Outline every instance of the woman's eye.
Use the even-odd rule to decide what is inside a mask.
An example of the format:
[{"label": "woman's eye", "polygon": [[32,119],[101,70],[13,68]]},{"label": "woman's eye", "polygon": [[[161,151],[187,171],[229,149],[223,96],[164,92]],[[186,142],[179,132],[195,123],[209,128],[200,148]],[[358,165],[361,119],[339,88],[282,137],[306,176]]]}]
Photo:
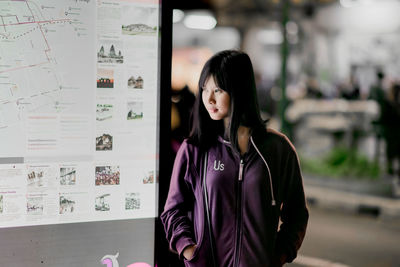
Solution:
[{"label": "woman's eye", "polygon": [[219,88],[217,88],[213,91],[216,93],[223,91]]}]

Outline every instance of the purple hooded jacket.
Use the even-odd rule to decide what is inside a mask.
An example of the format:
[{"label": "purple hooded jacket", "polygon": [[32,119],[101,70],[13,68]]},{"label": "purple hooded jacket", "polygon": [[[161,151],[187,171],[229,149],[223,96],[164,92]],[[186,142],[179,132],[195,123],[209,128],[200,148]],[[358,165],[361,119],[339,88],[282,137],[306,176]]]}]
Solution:
[{"label": "purple hooded jacket", "polygon": [[[249,144],[248,152],[242,156],[233,149],[230,143],[220,138],[208,151],[207,171],[203,173],[204,156],[199,154],[199,148],[188,140],[184,141],[177,154],[174,165],[168,197],[161,217],[171,249],[182,257],[183,251],[188,245],[198,244],[191,260],[185,260],[185,266],[193,266],[212,267],[211,249],[203,202],[202,178],[205,173],[208,193],[212,232],[216,249],[217,266],[237,267],[280,266],[279,259],[291,262],[296,256],[305,234],[308,218],[308,211],[306,206],[301,173],[298,159],[295,149],[286,136],[272,130],[266,131],[253,131]],[[279,226],[279,218],[282,222]]]}]

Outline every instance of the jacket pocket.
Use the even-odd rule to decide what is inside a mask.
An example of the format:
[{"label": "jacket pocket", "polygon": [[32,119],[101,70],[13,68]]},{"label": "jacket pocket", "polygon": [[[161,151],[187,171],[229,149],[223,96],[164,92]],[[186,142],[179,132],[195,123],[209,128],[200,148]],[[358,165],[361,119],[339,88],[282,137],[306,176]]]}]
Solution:
[{"label": "jacket pocket", "polygon": [[[202,265],[197,265],[198,260],[199,262],[199,257],[201,262],[201,257],[204,255],[198,255],[204,253],[200,253],[203,247],[204,235],[204,225],[201,227],[200,228],[197,236],[198,238],[196,241],[196,247],[194,250],[192,258],[190,260],[184,259],[185,265],[186,266],[190,267],[191,266],[204,266]],[[194,227],[196,227],[195,225]]]},{"label": "jacket pocket", "polygon": [[193,257],[189,260],[184,259],[185,266],[188,267],[207,267],[211,266],[208,264],[208,259],[205,247],[203,244],[204,243],[199,243],[194,252]]},{"label": "jacket pocket", "polygon": [[204,237],[205,233],[205,224],[201,222],[201,225],[196,225],[196,220],[194,220],[194,228],[197,229],[197,238],[196,242],[197,242],[192,258],[189,260],[184,259],[185,266],[190,267],[206,267],[207,265],[207,257],[206,252],[207,248],[206,241]]}]

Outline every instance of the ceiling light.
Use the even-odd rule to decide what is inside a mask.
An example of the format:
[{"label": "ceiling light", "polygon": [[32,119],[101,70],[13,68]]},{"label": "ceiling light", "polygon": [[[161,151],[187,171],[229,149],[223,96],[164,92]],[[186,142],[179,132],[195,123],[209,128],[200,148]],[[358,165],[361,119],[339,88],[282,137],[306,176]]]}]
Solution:
[{"label": "ceiling light", "polygon": [[184,20],[183,22],[186,27],[192,29],[210,30],[216,27],[217,22],[215,18],[211,13],[206,11],[201,11],[203,12],[193,12],[189,14],[186,15]]},{"label": "ceiling light", "polygon": [[184,15],[184,12],[182,10],[178,9],[173,9],[173,23],[175,23],[179,22],[183,19]]}]

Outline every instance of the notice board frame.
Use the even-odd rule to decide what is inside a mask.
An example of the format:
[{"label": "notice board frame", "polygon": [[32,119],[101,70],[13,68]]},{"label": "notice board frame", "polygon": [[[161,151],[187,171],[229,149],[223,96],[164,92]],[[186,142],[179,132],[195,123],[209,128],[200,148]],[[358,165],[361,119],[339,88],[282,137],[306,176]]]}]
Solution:
[{"label": "notice board frame", "polygon": [[[165,253],[164,247],[159,246],[159,240],[164,238],[164,234],[159,234],[159,218],[140,219],[58,224],[4,228],[0,228],[0,266],[18,267],[27,265],[35,267],[52,266],[62,267],[77,266],[104,266],[100,260],[106,256],[116,256],[120,266],[126,266],[135,262],[147,262],[152,266],[159,261],[158,267],[163,265],[159,260],[161,255]],[[169,163],[168,158],[170,154],[170,95],[171,73],[172,39],[172,9],[169,2],[159,0],[160,20],[160,36],[159,85],[159,130],[158,134],[159,148],[159,183],[158,214],[162,211],[169,185]]]}]

